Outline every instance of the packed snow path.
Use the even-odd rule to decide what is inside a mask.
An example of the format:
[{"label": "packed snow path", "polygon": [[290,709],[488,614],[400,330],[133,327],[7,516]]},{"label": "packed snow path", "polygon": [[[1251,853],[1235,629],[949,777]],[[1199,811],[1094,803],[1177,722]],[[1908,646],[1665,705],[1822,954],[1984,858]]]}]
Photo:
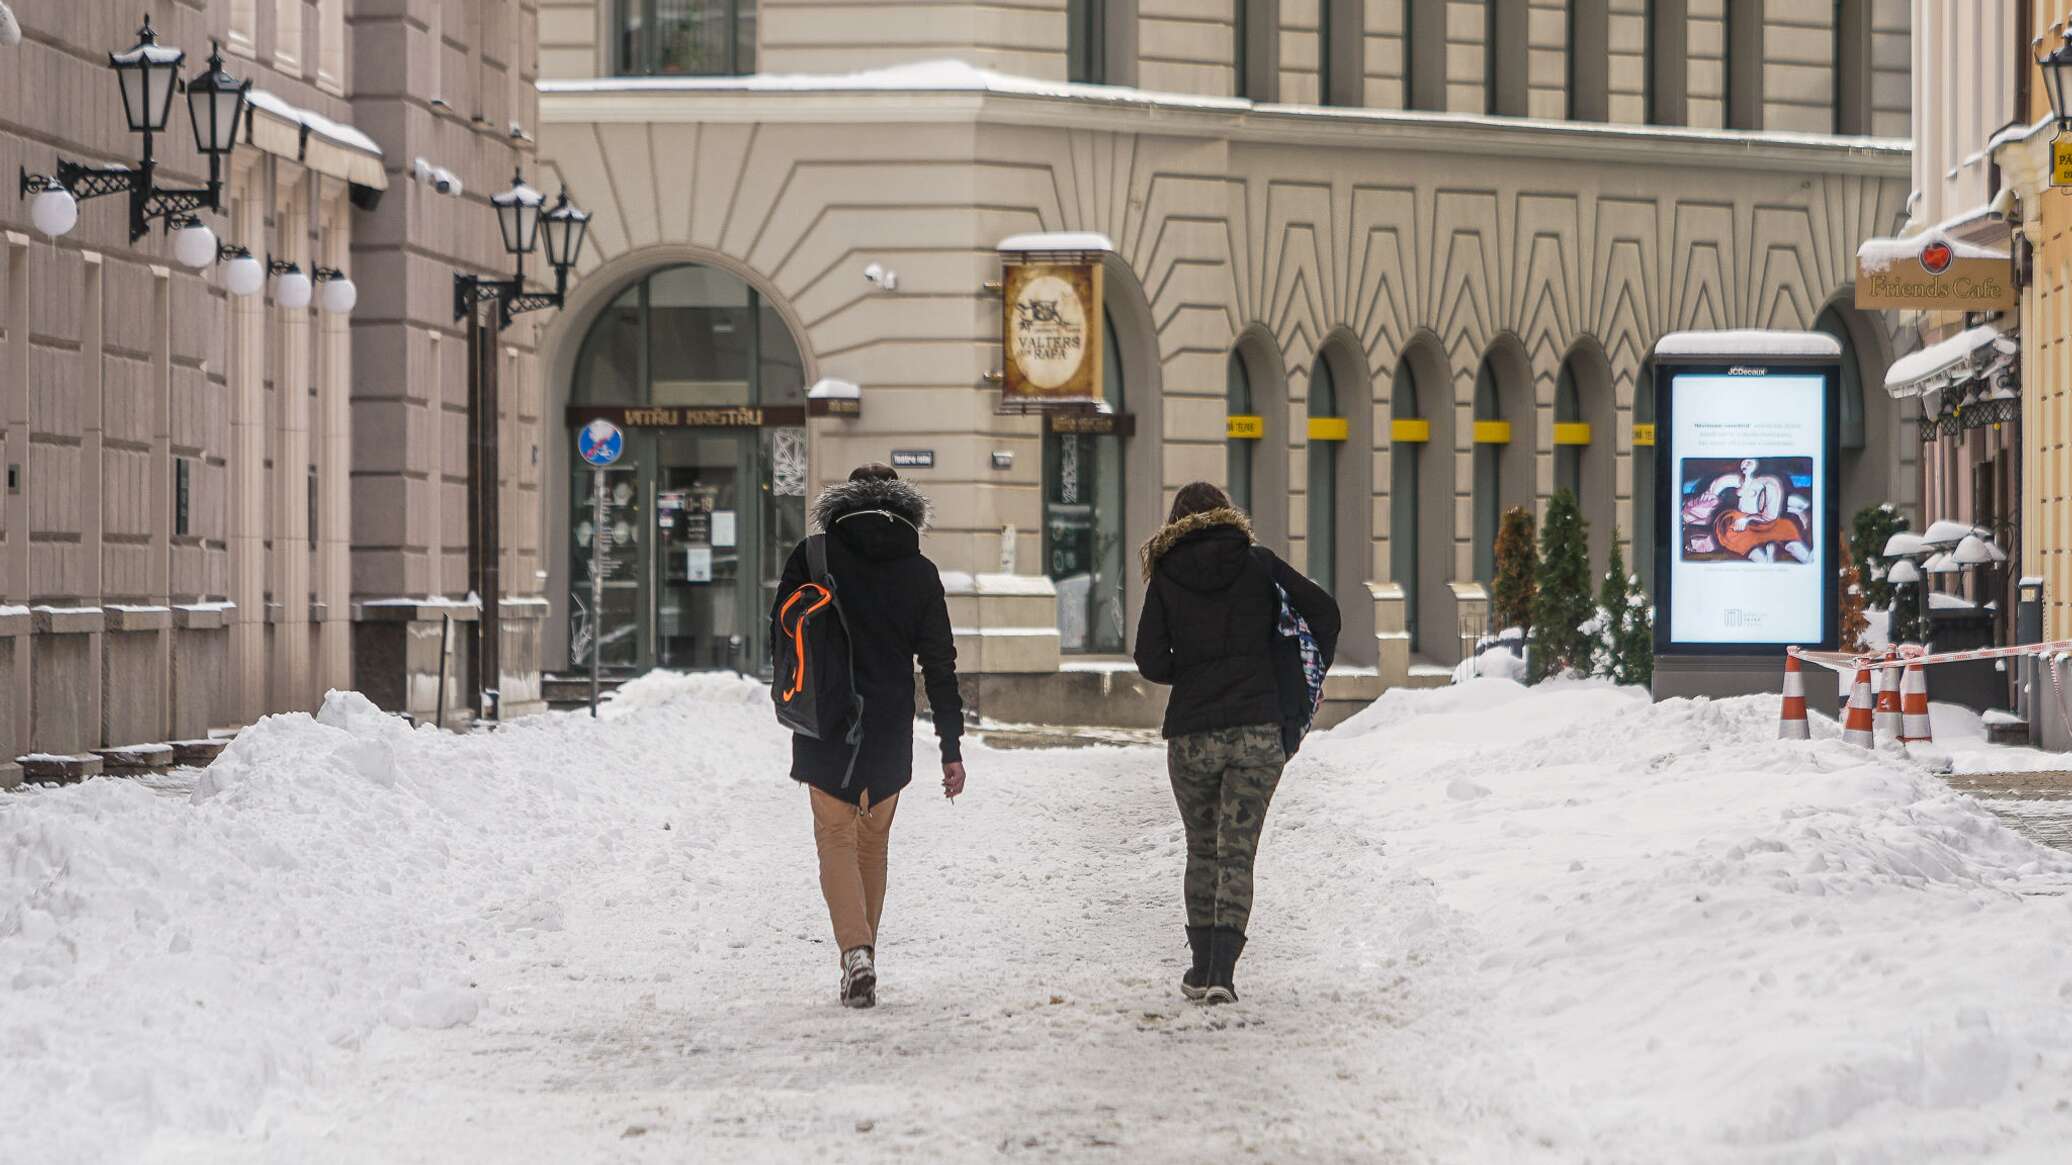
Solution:
[{"label": "packed snow path", "polygon": [[658,677],[633,688],[609,721],[556,717],[469,739],[407,731],[351,698],[250,729],[187,804],[111,780],[0,801],[0,1053],[23,1086],[0,1090],[0,1160],[1311,1160],[1788,1161],[2057,1160],[2072,1135],[2072,859],[2026,842],[1902,758],[1851,751],[1822,723],[1810,745],[1772,742],[1774,701],[1648,704],[1633,694],[1581,683],[1526,691],[1503,680],[1391,697],[1306,748],[1283,782],[1262,850],[1255,921],[1236,1008],[1201,1010],[1179,1000],[1181,833],[1155,748],[969,753],[972,790],[953,807],[919,779],[899,809],[877,1011],[841,1011],[802,792],[782,779],[782,740],[757,693],[731,681]]}]

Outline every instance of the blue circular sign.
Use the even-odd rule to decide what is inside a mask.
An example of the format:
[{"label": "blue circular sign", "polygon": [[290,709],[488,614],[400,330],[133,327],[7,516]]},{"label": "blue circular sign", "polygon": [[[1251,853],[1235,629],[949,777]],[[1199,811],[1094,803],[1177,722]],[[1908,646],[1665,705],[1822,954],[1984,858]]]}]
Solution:
[{"label": "blue circular sign", "polygon": [[578,431],[576,443],[579,455],[589,465],[600,468],[610,466],[618,460],[624,449],[624,436],[618,426],[604,419],[595,419]]}]

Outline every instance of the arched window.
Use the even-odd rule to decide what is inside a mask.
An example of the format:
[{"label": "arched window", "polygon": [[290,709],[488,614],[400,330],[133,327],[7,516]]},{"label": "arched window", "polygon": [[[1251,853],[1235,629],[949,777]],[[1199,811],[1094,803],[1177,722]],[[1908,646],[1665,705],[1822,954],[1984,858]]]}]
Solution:
[{"label": "arched window", "polygon": [[1404,613],[1412,651],[1418,651],[1420,506],[1418,485],[1422,458],[1429,440],[1429,424],[1421,413],[1417,377],[1407,353],[1397,363],[1391,388],[1390,545],[1391,576],[1404,593]]},{"label": "arched window", "polygon": [[[1582,469],[1584,452],[1588,444],[1587,427],[1584,419],[1574,363],[1572,359],[1563,363],[1558,377],[1555,398],[1555,489],[1568,489],[1580,501],[1583,497]],[[1574,426],[1585,425],[1585,431],[1578,440]]]},{"label": "arched window", "polygon": [[1502,488],[1503,444],[1497,440],[1498,427],[1504,427],[1503,441],[1509,440],[1502,399],[1492,357],[1486,357],[1478,370],[1475,387],[1473,415],[1474,423],[1472,565],[1475,578],[1486,583],[1493,581],[1495,577],[1493,547],[1503,507]]},{"label": "arched window", "polygon": [[1443,111],[1446,107],[1446,16],[1447,0],[1405,0],[1403,49],[1405,78],[1405,107],[1414,110]]},{"label": "arched window", "polygon": [[623,75],[741,75],[756,72],[758,0],[617,0],[619,43],[618,71]]},{"label": "arched window", "polygon": [[1834,0],[1835,58],[1833,106],[1834,129],[1837,134],[1857,135],[1870,133],[1871,89],[1871,66],[1870,0]]},{"label": "arched window", "polygon": [[1227,473],[1228,491],[1238,506],[1248,511],[1253,507],[1256,452],[1265,434],[1264,418],[1258,413],[1248,369],[1241,351],[1234,347],[1227,360]]},{"label": "arched window", "polygon": [[[605,475],[612,513],[612,560],[602,612],[590,611],[589,559],[593,546],[596,477],[588,466],[572,466],[569,495],[571,660],[587,663],[590,638],[601,632],[601,662],[611,668],[768,669],[767,615],[785,556],[804,533],[805,444],[802,427],[624,427],[624,454]],[[720,267],[681,265],[655,270],[618,294],[591,322],[578,349],[569,396],[580,429],[583,407],[803,406],[805,363],[782,315],[751,285]]]},{"label": "arched window", "polygon": [[1529,114],[1529,0],[1485,0],[1485,54],[1486,108],[1489,113],[1505,116],[1522,117]]},{"label": "arched window", "polygon": [[1645,39],[1646,65],[1644,70],[1646,121],[1655,125],[1682,126],[1687,120],[1687,0],[1647,0]]},{"label": "arched window", "polygon": [[1603,122],[1609,118],[1609,68],[1610,56],[1608,0],[1570,0],[1568,11],[1567,67],[1568,115],[1569,120]]},{"label": "arched window", "polygon": [[1726,81],[1725,122],[1727,129],[1761,130],[1764,119],[1764,0],[1727,0],[1726,12],[1724,77]]},{"label": "arched window", "polygon": [[1336,590],[1338,548],[1337,544],[1338,494],[1337,487],[1339,448],[1346,438],[1346,423],[1339,407],[1337,387],[1328,357],[1320,353],[1314,365],[1308,391],[1308,420],[1307,575],[1326,590]]},{"label": "arched window", "polygon": [[[1056,588],[1061,649],[1075,653],[1115,654],[1127,650],[1125,499],[1123,440],[1119,435],[1047,432],[1044,440],[1045,522],[1047,568]],[[1126,412],[1128,392],[1114,314],[1104,312],[1103,359],[1103,402],[1116,413]]]}]

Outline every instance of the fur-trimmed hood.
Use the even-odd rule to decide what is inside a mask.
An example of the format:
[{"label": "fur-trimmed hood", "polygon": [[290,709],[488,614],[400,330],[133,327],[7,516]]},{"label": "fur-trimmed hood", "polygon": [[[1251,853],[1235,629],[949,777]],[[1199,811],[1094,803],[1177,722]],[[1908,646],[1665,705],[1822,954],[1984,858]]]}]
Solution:
[{"label": "fur-trimmed hood", "polygon": [[832,532],[836,522],[849,515],[873,511],[882,511],[894,515],[913,528],[917,534],[928,529],[932,516],[932,503],[913,486],[902,479],[845,481],[826,488],[814,502],[810,516],[813,527],[823,532]]},{"label": "fur-trimmed hood", "polygon": [[1190,535],[1220,527],[1232,528],[1248,546],[1254,536],[1248,517],[1240,510],[1230,507],[1220,507],[1193,514],[1166,524],[1140,547],[1140,562],[1145,580],[1149,581],[1158,562],[1184,539]]}]

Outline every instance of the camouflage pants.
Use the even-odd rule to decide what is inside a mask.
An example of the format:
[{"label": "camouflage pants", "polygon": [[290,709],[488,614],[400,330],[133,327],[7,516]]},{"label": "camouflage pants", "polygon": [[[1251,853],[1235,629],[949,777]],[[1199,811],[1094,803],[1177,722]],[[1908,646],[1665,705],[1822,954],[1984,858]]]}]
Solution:
[{"label": "camouflage pants", "polygon": [[1257,725],[1176,736],[1168,742],[1168,772],[1185,827],[1188,853],[1184,887],[1189,926],[1222,926],[1244,931],[1253,900],[1253,867],[1265,816],[1286,761],[1278,725]]}]

